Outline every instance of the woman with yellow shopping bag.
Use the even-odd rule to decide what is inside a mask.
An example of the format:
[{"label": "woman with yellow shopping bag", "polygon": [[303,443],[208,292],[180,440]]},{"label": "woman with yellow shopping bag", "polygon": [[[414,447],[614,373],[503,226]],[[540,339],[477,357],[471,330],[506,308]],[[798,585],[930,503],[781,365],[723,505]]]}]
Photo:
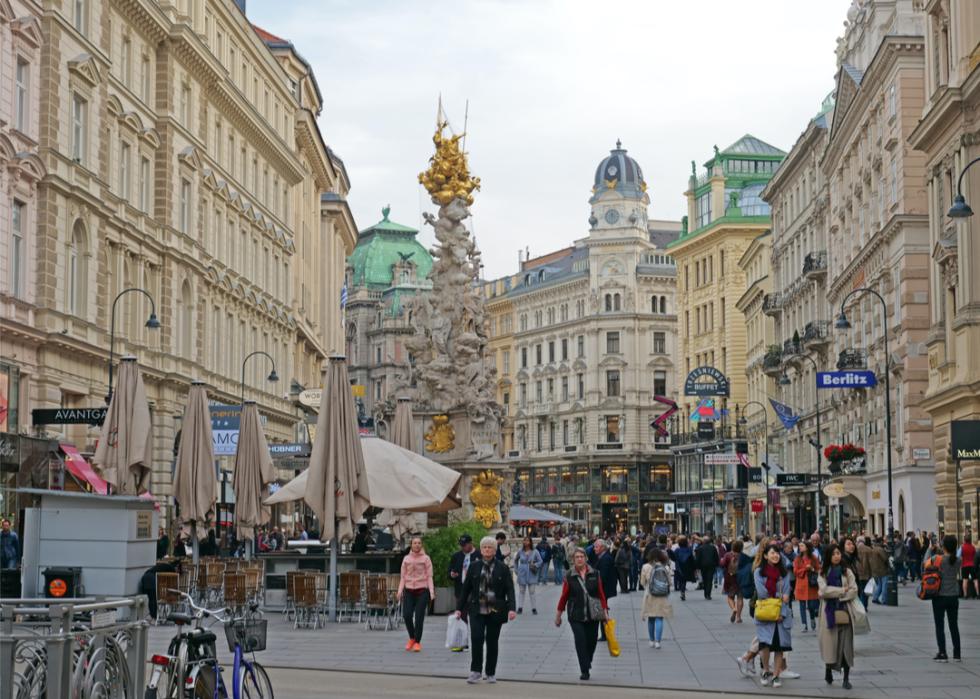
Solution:
[{"label": "woman with yellow shopping bag", "polygon": [[[755,609],[756,634],[761,652],[763,673],[761,680],[763,686],[781,687],[782,683],[780,677],[783,667],[783,654],[791,651],[792,607],[790,603],[790,577],[784,563],[779,547],[770,543],[765,549],[763,563],[753,572],[757,598]],[[774,655],[775,675],[770,669],[770,655]]]},{"label": "woman with yellow shopping bag", "polygon": [[[608,619],[608,605],[600,576],[587,562],[587,555],[584,549],[576,548],[572,557],[572,567],[564,581],[555,619],[555,625],[560,627],[563,613],[567,609],[569,621],[573,634],[576,653],[580,667],[580,680],[589,680],[592,662],[598,640],[599,625]],[[607,630],[611,653],[615,640],[609,628]]]}]

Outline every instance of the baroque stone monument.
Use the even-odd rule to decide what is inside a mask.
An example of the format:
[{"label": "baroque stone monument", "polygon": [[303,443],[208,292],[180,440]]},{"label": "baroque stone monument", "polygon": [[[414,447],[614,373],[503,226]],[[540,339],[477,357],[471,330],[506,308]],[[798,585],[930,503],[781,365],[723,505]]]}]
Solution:
[{"label": "baroque stone monument", "polygon": [[[444,136],[446,122],[439,122],[434,136],[435,152],[419,180],[439,208],[437,217],[426,211],[423,219],[434,228],[436,245],[429,251],[434,261],[430,275],[432,292],[418,295],[409,301],[415,332],[405,343],[415,362],[406,368],[407,384],[415,394],[414,417],[423,421],[424,454],[464,473],[464,517],[473,517],[478,506],[485,526],[499,525],[499,489],[504,477],[490,478],[483,472],[505,470],[505,463],[499,454],[501,408],[494,399],[495,369],[486,366],[488,338],[483,296],[479,288],[480,252],[463,222],[470,214],[469,207],[474,201],[473,192],[479,189],[479,178],[471,176],[460,135]],[[495,516],[488,516],[490,482],[497,490],[497,500],[491,507]]]}]

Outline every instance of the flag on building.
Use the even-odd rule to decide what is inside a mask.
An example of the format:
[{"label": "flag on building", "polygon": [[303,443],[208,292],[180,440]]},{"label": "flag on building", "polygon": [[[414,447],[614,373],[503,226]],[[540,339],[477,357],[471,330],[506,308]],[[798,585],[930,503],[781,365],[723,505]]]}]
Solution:
[{"label": "flag on building", "polygon": [[768,398],[774,410],[784,425],[785,429],[790,430],[794,428],[801,416],[794,415],[792,409],[788,406],[777,401],[771,398]]},{"label": "flag on building", "polygon": [[340,292],[340,307],[342,311],[345,310],[347,304],[348,298],[348,290],[347,285],[345,281]]}]

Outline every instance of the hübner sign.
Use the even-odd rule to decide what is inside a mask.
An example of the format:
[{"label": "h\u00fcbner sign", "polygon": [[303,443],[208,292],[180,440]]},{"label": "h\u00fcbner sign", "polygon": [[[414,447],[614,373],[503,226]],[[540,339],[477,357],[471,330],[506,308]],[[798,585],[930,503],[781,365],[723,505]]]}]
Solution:
[{"label": "h\u00fcbner sign", "polygon": [[980,460],[980,420],[955,420],[951,423],[951,457],[954,461],[973,460]]}]

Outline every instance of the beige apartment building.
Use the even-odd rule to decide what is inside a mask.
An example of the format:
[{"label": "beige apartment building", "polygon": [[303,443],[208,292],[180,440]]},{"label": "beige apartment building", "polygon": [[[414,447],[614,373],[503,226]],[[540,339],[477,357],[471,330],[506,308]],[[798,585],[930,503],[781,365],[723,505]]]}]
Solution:
[{"label": "beige apartment building", "polygon": [[[980,223],[974,218],[953,219],[946,216],[956,193],[956,183],[965,166],[980,155],[977,109],[980,93],[980,5],[970,0],[931,0],[925,4],[924,106],[906,144],[925,154],[924,171],[929,222],[927,263],[931,314],[926,340],[928,351],[928,382],[922,407],[931,416],[934,434],[934,453],[938,527],[944,531],[959,534],[980,529],[980,461],[955,462],[950,447],[950,425],[953,420],[980,420],[980,277]],[[963,195],[975,210],[980,199],[980,170],[973,168],[963,179]]]},{"label": "beige apartment building", "polygon": [[[338,304],[345,259],[356,242],[356,227],[344,200],[350,185],[342,162],[327,146],[314,120],[324,104],[311,70],[290,43],[253,27],[236,2],[179,0],[68,0],[43,3],[15,3],[24,19],[2,19],[2,31],[24,36],[13,43],[18,56],[30,63],[29,101],[38,157],[24,162],[23,186],[37,189],[24,212],[31,244],[25,249],[21,293],[11,294],[9,265],[4,288],[0,334],[4,371],[17,379],[8,384],[6,400],[14,399],[17,420],[6,428],[13,433],[31,430],[31,408],[94,407],[104,404],[113,302],[124,289],[141,288],[149,294],[125,293],[116,304],[115,355],[137,356],[151,405],[154,444],[152,490],[159,498],[169,494],[173,445],[189,384],[195,378],[206,382],[214,402],[235,405],[241,400],[242,361],[258,349],[273,356],[280,382],[269,383],[270,362],[257,355],[246,366],[244,397],[258,400],[270,441],[298,441],[306,434],[295,393],[303,387],[320,386],[320,364],[330,352],[343,350]],[[99,430],[81,425],[48,425],[45,434],[91,452]],[[144,324],[154,308],[162,328],[150,330]]]},{"label": "beige apartment building", "polygon": [[[851,6],[845,31],[837,46],[838,69],[835,106],[821,165],[829,193],[826,299],[828,318],[834,320],[844,304],[851,330],[832,333],[836,369],[869,369],[877,375],[876,388],[821,390],[821,400],[827,400],[833,420],[828,422],[822,443],[852,442],[868,451],[863,470],[855,474],[838,474],[846,492],[857,500],[850,527],[884,535],[889,529],[888,453],[891,449],[894,526],[903,532],[917,529],[932,530],[936,527],[935,485],[932,421],[922,402],[928,387],[929,296],[930,247],[925,157],[907,142],[922,115],[925,102],[925,15],[918,0],[871,0]],[[890,445],[886,428],[885,373],[891,384],[892,435]],[[877,292],[885,303],[870,293],[850,293],[865,287]],[[793,329],[783,323],[784,336]]]},{"label": "beige apartment building", "polygon": [[[515,393],[513,364],[514,358],[514,321],[513,304],[508,294],[518,279],[518,273],[498,279],[484,281],[483,288],[488,328],[487,362],[496,370],[496,401],[502,410],[500,425],[500,456],[506,456],[515,451],[514,440],[514,399]],[[524,266],[523,259],[520,266]]]}]

